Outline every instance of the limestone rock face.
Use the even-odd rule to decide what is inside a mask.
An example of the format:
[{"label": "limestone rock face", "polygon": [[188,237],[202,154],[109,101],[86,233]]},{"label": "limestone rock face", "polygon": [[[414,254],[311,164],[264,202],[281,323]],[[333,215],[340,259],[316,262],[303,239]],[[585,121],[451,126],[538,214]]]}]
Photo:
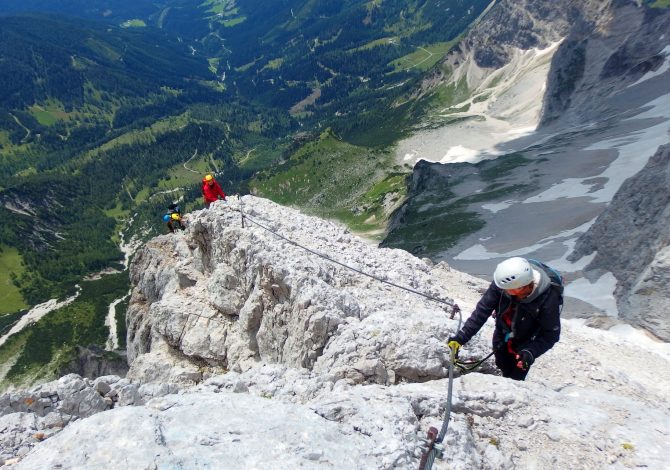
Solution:
[{"label": "limestone rock face", "polygon": [[[454,302],[443,289],[445,278],[461,276],[442,265],[435,266],[399,250],[376,249],[337,226],[278,206],[264,199],[244,197],[244,210],[250,219],[242,229],[238,201],[223,202],[192,216],[188,230],[178,236],[159,236],[138,252],[131,266],[131,278],[134,288],[128,311],[128,356],[131,366],[128,377],[143,382],[164,381],[197,383],[213,371],[222,369],[245,370],[259,362],[275,363],[312,370],[329,371],[336,379],[345,378],[357,383],[393,383],[405,379],[413,380],[446,377],[444,341],[457,325],[447,317]],[[398,288],[380,280],[414,289],[435,298],[437,302]],[[409,354],[425,348],[419,359]],[[331,258],[334,262],[312,253],[316,251]]]},{"label": "limestone rock face", "polygon": [[605,271],[611,271],[617,280],[616,296],[620,315],[630,322],[644,327],[666,341],[670,341],[670,265],[670,193],[670,144],[659,149],[642,171],[625,181],[612,200],[609,206],[598,218],[591,228],[578,240],[572,258],[576,260],[595,251],[596,256],[585,270],[595,278]]},{"label": "limestone rock face", "polygon": [[117,406],[140,405],[155,397],[163,396],[178,391],[178,386],[171,384],[160,384],[160,386],[140,386],[114,375],[105,376],[92,380],[73,374],[68,374],[55,381],[39,385],[29,390],[6,393],[0,396],[0,461],[21,457],[27,454],[34,446],[58,433],[71,423],[94,415]]},{"label": "limestone rock face", "polygon": [[[144,407],[122,407],[70,426],[55,438],[51,439],[19,464],[19,468],[118,468],[126,466],[130,468],[196,468],[204,466],[212,468],[318,468],[322,466],[333,468],[375,468],[375,459],[366,454],[364,443],[354,432],[322,419],[307,408],[299,409],[282,403],[248,395],[216,394],[209,391],[197,394],[173,395],[151,401]],[[114,437],[124,442],[125,452],[110,452],[108,445],[99,445],[109,439],[109,429],[124,429],[123,435]],[[254,421],[245,418],[250,409],[259,413]],[[275,432],[280,427],[286,430],[281,433]],[[219,427],[214,423],[227,423]]]},{"label": "limestone rock face", "polygon": [[[126,378],[107,376],[92,381],[73,374],[26,391],[14,391],[0,396],[0,461],[17,469],[144,468],[253,468],[416,469],[422,454],[421,440],[430,426],[442,427],[448,394],[446,339],[458,326],[458,317],[449,319],[453,295],[466,317],[479,299],[486,282],[398,250],[374,248],[337,226],[257,198],[244,196],[245,228],[240,227],[240,201],[217,202],[208,210],[192,214],[187,232],[155,238],[136,257],[131,271],[134,288],[128,318],[130,370]],[[435,462],[435,469],[662,467],[667,457],[670,375],[667,352],[657,344],[623,338],[565,321],[560,343],[536,360],[525,383],[485,373],[456,374],[444,461]],[[461,360],[480,359],[490,352],[491,322],[461,350]],[[445,301],[437,303],[399,286]],[[318,251],[341,265],[313,254]],[[343,266],[375,276],[370,278]]]},{"label": "limestone rock face", "polygon": [[461,51],[470,50],[474,52],[474,57],[477,65],[482,68],[498,68],[509,62],[511,49],[518,49],[545,48],[552,42],[560,40],[570,28],[570,22],[579,12],[573,2],[566,0],[561,0],[550,2],[527,0],[503,0],[496,3],[489,12],[468,36],[458,47]]},{"label": "limestone rock face", "polygon": [[[487,79],[490,74],[508,64],[522,51],[547,48],[554,43],[562,41],[574,31],[591,31],[602,18],[609,18],[614,1],[591,0],[576,2],[569,0],[541,1],[533,0],[501,0],[493,3],[480,20],[445,58],[444,62],[447,71],[456,71],[457,78],[465,77],[469,86],[473,88]],[[445,75],[444,68],[437,70],[436,75],[427,80],[424,85],[430,88],[449,78],[449,72]]]}]

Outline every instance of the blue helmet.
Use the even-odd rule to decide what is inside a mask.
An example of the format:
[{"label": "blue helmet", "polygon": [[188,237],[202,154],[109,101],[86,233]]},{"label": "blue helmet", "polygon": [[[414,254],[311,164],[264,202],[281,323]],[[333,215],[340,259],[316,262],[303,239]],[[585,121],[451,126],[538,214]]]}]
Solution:
[{"label": "blue helmet", "polygon": [[169,214],[165,214],[163,217],[163,221],[167,222],[170,221],[171,218]]}]

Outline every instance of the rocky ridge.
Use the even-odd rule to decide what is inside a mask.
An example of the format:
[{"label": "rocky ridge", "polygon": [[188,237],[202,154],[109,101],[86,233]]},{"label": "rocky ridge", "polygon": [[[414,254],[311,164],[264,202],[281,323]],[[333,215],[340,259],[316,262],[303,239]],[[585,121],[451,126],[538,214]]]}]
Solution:
[{"label": "rocky ridge", "polygon": [[[214,366],[241,372],[264,360],[333,374],[336,379],[346,378],[358,383],[393,384],[401,380],[438,379],[446,376],[444,347],[435,348],[449,333],[447,314],[439,303],[402,291],[400,297],[391,294],[395,288],[315,256],[305,257],[308,252],[255,225],[242,229],[238,212],[204,211],[190,223],[190,237],[157,237],[137,253],[131,268],[131,281],[135,286],[127,312],[129,377],[141,380],[200,380],[201,370]],[[418,259],[401,250],[394,250],[391,258],[335,225],[314,219],[286,217],[265,199],[251,198],[244,204],[245,214],[253,220],[256,216],[265,227],[284,236],[293,236],[307,248],[324,252],[338,261],[387,281],[417,289],[441,301],[446,310],[450,310],[454,302],[443,289],[441,279],[462,274],[452,273],[446,265]],[[366,326],[365,334],[351,334],[363,319]],[[201,361],[201,368],[193,368],[193,357]],[[420,360],[408,351],[418,349]],[[473,277],[465,282],[479,284]]]},{"label": "rocky ridge", "polygon": [[[417,468],[420,441],[429,426],[440,426],[447,392],[445,339],[459,325],[440,304],[363,276],[306,251],[248,221],[242,229],[238,201],[230,200],[190,216],[187,232],[155,238],[142,249],[131,266],[134,286],[128,320],[130,371],[127,378],[105,377],[92,381],[72,375],[34,389],[1,396],[0,432],[3,456],[18,469],[57,468],[177,467],[220,466],[224,461],[229,468],[275,466],[314,468]],[[668,457],[665,444],[669,436],[670,350],[644,341],[625,339],[567,321],[561,342],[536,362],[527,382],[517,383],[491,374],[473,373],[455,379],[454,411],[446,440],[448,455],[433,468],[467,469],[661,467]],[[486,282],[395,250],[373,248],[340,227],[247,195],[243,208],[252,220],[312,250],[325,253],[340,262],[453,303],[452,295],[466,313],[474,307]],[[489,351],[490,324],[464,350],[463,358],[481,357]]]}]

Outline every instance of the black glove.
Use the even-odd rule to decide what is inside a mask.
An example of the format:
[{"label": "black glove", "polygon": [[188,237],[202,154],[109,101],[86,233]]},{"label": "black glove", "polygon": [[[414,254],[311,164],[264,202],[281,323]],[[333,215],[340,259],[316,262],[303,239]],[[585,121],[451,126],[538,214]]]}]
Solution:
[{"label": "black glove", "polygon": [[516,355],[517,364],[516,365],[519,369],[524,370],[528,370],[531,365],[533,364],[534,358],[531,352],[527,350],[523,350]]}]

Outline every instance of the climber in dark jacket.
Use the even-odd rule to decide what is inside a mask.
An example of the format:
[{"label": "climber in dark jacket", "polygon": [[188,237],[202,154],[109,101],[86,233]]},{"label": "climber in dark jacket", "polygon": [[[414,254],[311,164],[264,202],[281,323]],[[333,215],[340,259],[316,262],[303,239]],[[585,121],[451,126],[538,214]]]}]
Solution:
[{"label": "climber in dark jacket", "polygon": [[524,380],[530,367],[537,358],[546,352],[560,339],[560,312],[562,304],[562,290],[552,284],[549,274],[541,267],[523,258],[515,257],[506,260],[499,264],[494,272],[493,281],[478,303],[474,311],[459,332],[448,340],[448,346],[456,351],[470,340],[481,328],[490,316],[494,316],[496,322],[493,337],[493,342],[496,364],[504,376],[516,380]]}]

